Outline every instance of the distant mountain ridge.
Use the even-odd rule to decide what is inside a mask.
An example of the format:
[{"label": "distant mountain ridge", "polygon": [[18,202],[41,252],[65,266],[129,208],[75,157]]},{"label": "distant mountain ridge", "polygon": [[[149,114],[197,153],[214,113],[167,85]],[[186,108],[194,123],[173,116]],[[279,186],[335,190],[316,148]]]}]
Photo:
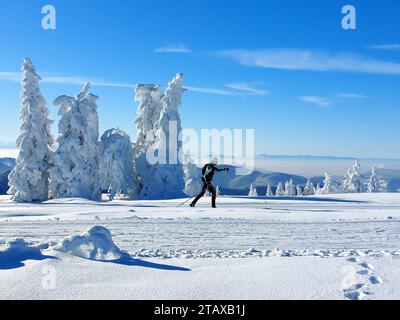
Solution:
[{"label": "distant mountain ridge", "polygon": [[291,160],[289,159],[298,160],[357,160],[380,161],[399,161],[400,163],[400,159],[390,158],[365,157],[361,157],[357,158],[357,157],[334,156],[326,156],[304,155],[276,155],[260,154],[255,156],[255,158],[261,160],[259,159],[287,160]]},{"label": "distant mountain ridge", "polygon": [[7,194],[8,188],[9,190],[8,183],[8,176],[11,171],[9,171],[0,174],[0,195],[4,195]]},{"label": "distant mountain ridge", "polygon": [[13,169],[16,163],[16,160],[12,158],[0,158],[0,174]]},{"label": "distant mountain ridge", "polygon": [[[307,178],[300,175],[287,174],[280,172],[264,171],[254,170],[251,174],[244,176],[236,176],[234,166],[223,166],[232,169],[228,172],[215,173],[214,181],[214,185],[221,187],[221,194],[240,195],[247,195],[251,184],[256,187],[259,194],[266,194],[267,186],[270,185],[274,192],[279,182],[285,183],[285,182],[293,178],[294,183],[303,187],[307,181]],[[389,192],[396,192],[400,190],[400,169],[382,169],[378,169],[378,175],[387,181],[387,188]],[[8,187],[8,175],[15,165],[15,159],[11,158],[0,158],[0,194],[6,194]],[[323,183],[324,177],[320,176],[315,176],[310,178],[314,185],[320,184],[322,187]],[[366,181],[370,176],[370,171],[365,171],[362,175],[363,180]],[[344,178],[341,176],[334,176],[335,181],[340,182]],[[199,174],[202,169],[199,168]]]}]

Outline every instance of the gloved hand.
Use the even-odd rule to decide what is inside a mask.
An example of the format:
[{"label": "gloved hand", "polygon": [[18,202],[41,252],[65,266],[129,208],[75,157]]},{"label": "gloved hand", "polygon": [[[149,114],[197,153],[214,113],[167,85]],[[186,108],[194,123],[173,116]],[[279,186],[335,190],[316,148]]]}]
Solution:
[{"label": "gloved hand", "polygon": [[230,169],[229,168],[225,168],[225,171],[230,171]]}]

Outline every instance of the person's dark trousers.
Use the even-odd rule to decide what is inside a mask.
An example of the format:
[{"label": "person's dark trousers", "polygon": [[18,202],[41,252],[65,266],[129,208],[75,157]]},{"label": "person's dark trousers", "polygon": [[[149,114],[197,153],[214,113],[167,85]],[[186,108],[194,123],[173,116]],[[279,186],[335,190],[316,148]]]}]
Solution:
[{"label": "person's dark trousers", "polygon": [[216,205],[216,190],[214,186],[209,182],[207,183],[203,177],[203,191],[196,197],[192,203],[192,205],[196,205],[196,204],[205,194],[207,190],[212,194],[212,206],[215,207]]}]

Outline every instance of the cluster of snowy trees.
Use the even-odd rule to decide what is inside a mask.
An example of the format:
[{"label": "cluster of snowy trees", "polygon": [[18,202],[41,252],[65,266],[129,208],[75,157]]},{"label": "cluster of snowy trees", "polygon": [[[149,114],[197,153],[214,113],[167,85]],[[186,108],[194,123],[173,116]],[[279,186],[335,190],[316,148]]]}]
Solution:
[{"label": "cluster of snowy trees", "polygon": [[[181,122],[178,111],[184,90],[182,86],[183,76],[180,72],[168,85],[164,95],[159,85],[137,85],[136,90],[136,99],[139,103],[135,124],[138,132],[135,143],[131,143],[129,135],[118,129],[107,130],[99,140],[99,121],[97,111],[97,96],[90,92],[90,83],[84,84],[82,90],[73,97],[63,95],[54,100],[54,105],[59,107],[58,137],[55,142],[51,132],[52,122],[49,118],[49,110],[40,90],[40,77],[30,59],[25,57],[22,67],[21,111],[20,116],[21,123],[20,132],[16,143],[19,150],[16,166],[9,175],[9,193],[14,201],[23,202],[44,201],[52,198],[79,197],[95,200],[101,200],[102,190],[108,190],[110,199],[116,196],[124,195],[134,198],[163,198],[181,196],[185,187],[185,175],[183,166],[179,160],[173,163],[149,164],[148,159],[149,152],[173,156],[175,150],[169,154],[169,149],[181,130]],[[170,122],[175,122],[175,132],[170,134]],[[188,190],[195,190],[189,180],[186,186]],[[180,149],[179,141],[175,141],[176,150]]]},{"label": "cluster of snowy trees", "polygon": [[[349,193],[360,193],[365,192],[372,193],[376,193],[384,191],[385,180],[378,178],[376,166],[372,168],[370,177],[367,181],[363,181],[361,173],[361,167],[359,161],[356,160],[348,170],[345,175],[342,184],[336,182],[331,174],[326,171],[322,187],[319,183],[315,186],[310,178],[302,189],[300,185],[295,185],[293,180],[286,181],[285,185],[281,182],[278,183],[275,194],[274,193],[270,185],[267,186],[267,191],[266,196],[271,197],[275,196],[279,197],[290,196],[288,197],[301,196],[306,196],[324,194]],[[257,190],[252,184],[250,187],[249,196],[257,196]]]},{"label": "cluster of snowy trees", "polygon": [[249,194],[247,194],[251,197],[259,196],[258,195],[257,189],[253,186],[253,185],[252,183],[250,186]]},{"label": "cluster of snowy trees", "polygon": [[139,198],[154,199],[178,197],[185,196],[185,175],[182,156],[178,151],[181,150],[182,143],[178,136],[182,132],[181,120],[179,114],[178,109],[182,102],[181,99],[185,90],[182,86],[183,78],[183,73],[178,73],[174,79],[169,82],[165,94],[162,94],[159,85],[150,84],[141,84],[136,86],[136,99],[139,103],[135,124],[138,132],[135,143],[134,152],[135,164],[139,186]]}]

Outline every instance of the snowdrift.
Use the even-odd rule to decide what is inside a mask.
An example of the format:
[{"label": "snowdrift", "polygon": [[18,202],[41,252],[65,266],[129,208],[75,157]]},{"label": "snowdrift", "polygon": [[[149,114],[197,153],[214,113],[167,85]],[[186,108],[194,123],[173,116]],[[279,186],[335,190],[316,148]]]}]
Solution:
[{"label": "snowdrift", "polygon": [[85,232],[81,234],[72,236],[65,239],[59,244],[54,247],[55,250],[91,260],[104,261],[109,261],[121,259],[124,255],[124,252],[119,249],[114,243],[112,239],[111,233],[107,228],[100,226],[93,226]]}]

